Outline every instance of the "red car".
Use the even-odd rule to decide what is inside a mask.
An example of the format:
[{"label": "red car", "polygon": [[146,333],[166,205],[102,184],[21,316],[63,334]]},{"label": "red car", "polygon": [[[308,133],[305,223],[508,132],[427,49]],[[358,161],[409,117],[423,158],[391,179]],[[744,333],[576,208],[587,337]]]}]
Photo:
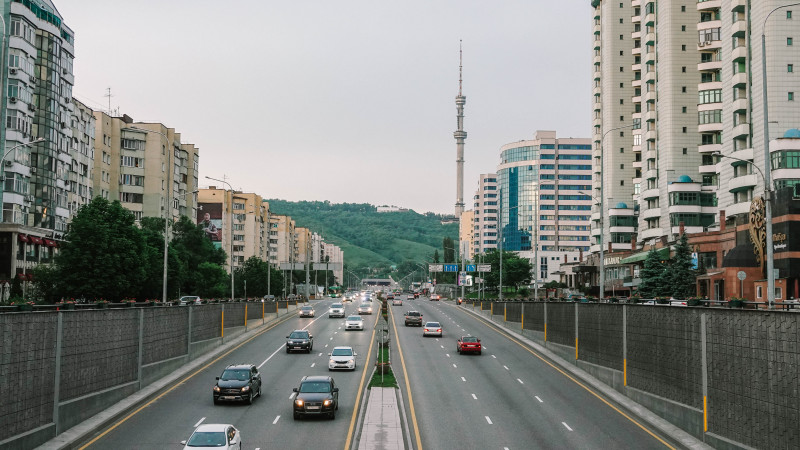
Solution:
[{"label": "red car", "polygon": [[482,349],[481,341],[477,337],[471,336],[463,336],[458,339],[457,344],[457,352],[462,354],[467,352],[476,353],[480,356]]}]

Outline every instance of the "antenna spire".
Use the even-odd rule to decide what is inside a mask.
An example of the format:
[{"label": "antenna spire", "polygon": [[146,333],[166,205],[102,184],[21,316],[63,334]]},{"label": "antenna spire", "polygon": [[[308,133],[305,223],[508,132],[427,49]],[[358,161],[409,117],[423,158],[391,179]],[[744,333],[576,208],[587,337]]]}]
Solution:
[{"label": "antenna spire", "polygon": [[462,96],[462,40],[459,40],[459,86],[458,97]]}]

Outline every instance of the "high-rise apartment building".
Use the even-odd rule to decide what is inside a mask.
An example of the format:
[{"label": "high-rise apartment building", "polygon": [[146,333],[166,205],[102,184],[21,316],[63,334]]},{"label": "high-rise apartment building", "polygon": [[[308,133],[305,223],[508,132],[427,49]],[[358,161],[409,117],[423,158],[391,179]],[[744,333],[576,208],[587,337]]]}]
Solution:
[{"label": "high-rise apartment building", "polygon": [[502,244],[504,250],[517,252],[522,256],[538,262],[538,279],[546,281],[559,279],[555,273],[563,262],[579,261],[581,252],[589,251],[590,227],[592,175],[592,147],[590,138],[557,138],[555,131],[537,131],[533,140],[526,140],[504,145],[501,149],[501,161],[497,171],[498,186],[500,193],[499,225],[502,229]]},{"label": "high-rise apartment building", "polygon": [[94,170],[93,175],[96,195],[111,200],[119,200],[125,208],[131,210],[138,221],[143,217],[164,217],[165,202],[169,202],[168,216],[173,220],[185,215],[195,220],[197,214],[194,193],[198,188],[199,150],[195,145],[181,143],[181,134],[163,124],[149,123],[136,123],[129,116],[113,117],[101,111],[95,111],[96,126]]},{"label": "high-rise apartment building", "polygon": [[79,101],[73,98],[72,101],[74,105],[71,121],[72,135],[69,152],[72,160],[67,166],[67,181],[66,188],[68,193],[67,208],[71,218],[80,207],[90,202],[93,196],[93,189],[92,176],[94,165],[95,118],[92,110]]},{"label": "high-rise apartment building", "polygon": [[499,198],[499,193],[497,185],[497,173],[480,174],[478,184],[478,188],[473,198],[473,213],[472,244],[470,257],[480,253],[484,253],[489,250],[497,248],[498,231],[497,226]]},{"label": "high-rise apartment building", "polygon": [[471,259],[474,254],[473,237],[474,210],[463,211],[459,219],[459,259],[462,255],[467,259]]}]

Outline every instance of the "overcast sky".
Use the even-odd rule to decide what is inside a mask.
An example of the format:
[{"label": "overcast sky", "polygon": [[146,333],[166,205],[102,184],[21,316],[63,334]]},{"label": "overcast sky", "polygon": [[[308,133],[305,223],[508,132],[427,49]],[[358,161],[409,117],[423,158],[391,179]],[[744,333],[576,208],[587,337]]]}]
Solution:
[{"label": "overcast sky", "polygon": [[591,137],[591,8],[589,0],[335,0],[140,0],[123,2],[103,0],[53,0],[67,25],[75,31],[75,97],[95,109],[108,110],[107,88],[111,88],[111,107],[140,121],[159,122],[182,133],[182,140],[200,147],[200,187],[216,184],[203,177],[228,178],[234,188],[271,198],[398,205],[422,212],[453,213],[456,196],[456,110],[454,99],[458,90],[459,40],[463,40],[463,92],[465,96],[465,202],[469,210],[479,174],[496,171],[501,145],[533,137],[535,130],[557,130],[559,137]]}]

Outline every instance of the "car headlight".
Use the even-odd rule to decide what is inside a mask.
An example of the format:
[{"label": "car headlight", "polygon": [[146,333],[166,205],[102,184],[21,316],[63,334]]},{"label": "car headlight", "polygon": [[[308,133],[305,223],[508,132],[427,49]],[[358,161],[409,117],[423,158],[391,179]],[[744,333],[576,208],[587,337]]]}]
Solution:
[{"label": "car headlight", "polygon": [[324,400],[323,404],[324,406],[328,406],[332,404],[332,400],[328,399]]},{"label": "car headlight", "polygon": [[213,387],[213,391],[216,392],[220,392],[220,390],[219,386],[214,385],[216,386]]},{"label": "car headlight", "polygon": [[295,402],[296,405],[300,407],[302,407],[304,405],[304,401],[301,399],[296,399]]},{"label": "car headlight", "polygon": [[245,386],[241,388],[241,392],[248,392],[250,390],[250,386]]}]

